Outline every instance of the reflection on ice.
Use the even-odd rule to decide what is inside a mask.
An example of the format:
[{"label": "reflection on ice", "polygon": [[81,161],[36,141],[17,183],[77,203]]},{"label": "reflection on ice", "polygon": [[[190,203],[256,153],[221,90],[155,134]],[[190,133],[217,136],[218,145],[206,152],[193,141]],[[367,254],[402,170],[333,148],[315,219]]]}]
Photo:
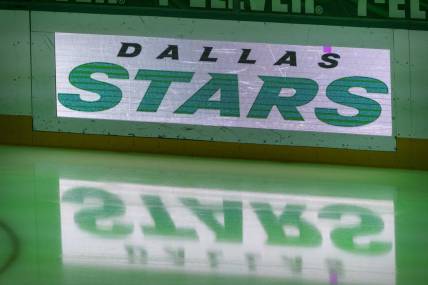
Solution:
[{"label": "reflection on ice", "polygon": [[394,212],[393,201],[264,193],[158,186],[140,184],[108,183],[60,179],[62,239],[62,255],[64,264],[88,266],[92,265],[140,270],[182,272],[193,274],[265,276],[291,280],[337,284],[395,284]]}]

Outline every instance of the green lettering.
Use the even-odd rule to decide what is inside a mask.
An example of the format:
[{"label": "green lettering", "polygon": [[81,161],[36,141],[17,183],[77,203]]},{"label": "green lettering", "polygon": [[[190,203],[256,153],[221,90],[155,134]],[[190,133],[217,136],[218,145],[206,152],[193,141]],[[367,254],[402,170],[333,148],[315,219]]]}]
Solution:
[{"label": "green lettering", "polygon": [[116,218],[122,216],[125,212],[125,206],[121,200],[116,195],[100,189],[95,188],[79,187],[68,191],[63,196],[62,200],[66,202],[84,204],[86,198],[94,198],[99,200],[102,202],[102,206],[83,208],[74,215],[74,222],[83,230],[93,234],[100,235],[104,237],[120,238],[132,233],[133,229],[132,224],[127,224],[114,220],[109,227],[99,227],[96,222],[101,219]]},{"label": "green lettering", "polygon": [[[282,245],[307,246],[316,246],[320,245],[322,240],[321,235],[315,227],[301,217],[306,206],[300,205],[286,205],[282,214],[278,218],[271,207],[268,203],[251,203],[251,204],[257,215],[268,237],[267,243],[273,245]],[[284,226],[290,226],[298,229],[298,235],[292,236],[284,233]]]},{"label": "green lettering", "polygon": [[320,210],[319,217],[320,218],[336,220],[340,220],[343,215],[355,215],[359,217],[360,221],[359,225],[343,226],[334,229],[330,234],[331,238],[334,244],[339,248],[346,251],[359,254],[382,254],[390,251],[392,247],[391,242],[377,241],[371,241],[367,244],[362,245],[354,243],[354,238],[360,236],[377,234],[381,233],[384,227],[384,224],[381,218],[372,211],[368,209],[352,205],[337,204],[335,205],[328,206]]},{"label": "green lettering", "polygon": [[[182,114],[194,114],[199,109],[213,109],[220,110],[220,115],[230,117],[240,117],[239,100],[238,76],[235,74],[228,74],[210,73],[211,77],[211,80],[203,86],[189,99],[175,111],[175,113]],[[218,101],[209,100],[217,91],[221,91],[221,99]]]},{"label": "green lettering", "polygon": [[193,76],[193,72],[164,71],[154,70],[139,70],[135,78],[137,80],[147,80],[151,81],[151,82],[137,110],[143,112],[157,112],[160,105],[172,82],[190,82]]},{"label": "green lettering", "polygon": [[[247,116],[249,118],[267,118],[272,110],[273,106],[276,106],[281,114],[284,120],[297,120],[302,121],[304,120],[297,108],[298,106],[302,106],[313,100],[318,91],[318,86],[316,82],[312,80],[303,78],[291,78],[281,77],[259,76],[264,82],[264,83],[256,99]],[[290,97],[283,97],[279,96],[281,91],[284,88],[288,88],[295,89],[295,94]]]},{"label": "green lettering", "polygon": [[107,110],[113,108],[121,101],[122,95],[121,89],[112,84],[93,79],[91,76],[96,73],[101,73],[106,74],[108,78],[117,79],[129,79],[129,75],[127,70],[119,65],[102,62],[94,62],[92,63],[87,63],[76,67],[70,72],[69,79],[70,84],[79,89],[95,93],[99,96],[98,100],[90,101],[82,100],[80,94],[64,93],[58,93],[58,99],[61,104],[70,109],[78,111],[89,112],[94,112]]},{"label": "green lettering", "polygon": [[378,102],[372,99],[353,94],[349,92],[349,89],[353,87],[363,88],[370,93],[375,93],[388,94],[388,88],[386,84],[379,80],[373,78],[356,76],[354,77],[347,77],[335,80],[327,87],[326,94],[329,99],[336,103],[357,109],[359,113],[353,116],[344,116],[340,114],[336,108],[315,108],[315,113],[318,119],[330,125],[346,127],[354,127],[366,125],[375,121],[380,116],[382,109]]},{"label": "green lettering", "polygon": [[[187,207],[207,226],[216,234],[217,241],[238,242],[242,242],[242,233],[243,229],[242,218],[242,203],[233,201],[223,201],[223,206],[221,207],[201,205],[197,199],[191,198],[180,198],[181,202]],[[224,218],[224,226],[218,222],[215,216],[218,213],[222,213]]]},{"label": "green lettering", "polygon": [[160,198],[157,196],[145,195],[141,197],[149,211],[155,225],[153,226],[143,226],[143,231],[145,235],[163,236],[180,238],[189,239],[196,239],[198,238],[195,230],[191,228],[177,228],[174,223],[169,213],[166,209]]}]

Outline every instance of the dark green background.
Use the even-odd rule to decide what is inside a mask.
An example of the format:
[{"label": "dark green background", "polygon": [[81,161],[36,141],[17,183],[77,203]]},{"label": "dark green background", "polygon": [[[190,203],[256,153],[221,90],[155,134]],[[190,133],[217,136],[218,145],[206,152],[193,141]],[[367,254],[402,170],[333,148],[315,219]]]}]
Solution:
[{"label": "dark green background", "polygon": [[[357,12],[357,0],[315,0],[315,7],[319,6],[323,8],[311,15],[307,14],[300,14],[272,12],[272,0],[266,0],[264,11],[255,11],[250,8],[250,0],[242,0],[243,9],[240,8],[240,0],[225,0],[234,9],[219,9],[211,8],[211,0],[206,0],[206,8],[191,8],[189,4],[190,0],[169,0],[169,6],[159,6],[159,0],[119,0],[114,4],[109,4],[107,0],[103,3],[96,3],[95,0],[91,0],[87,3],[76,2],[76,0],[61,1],[51,0],[0,0],[0,8],[9,9],[43,10],[50,11],[77,12],[119,14],[150,15],[180,17],[220,19],[277,22],[354,26],[371,27],[396,28],[423,30],[428,30],[428,19],[410,19],[410,0],[406,0],[404,4],[400,4],[399,9],[405,10],[405,19],[389,18],[389,5],[387,0],[385,4],[375,3],[375,0],[368,0],[367,5],[368,9],[366,17],[358,17]],[[428,11],[428,0],[420,0],[420,10]],[[284,0],[283,3],[288,3],[291,12],[291,1]]]}]

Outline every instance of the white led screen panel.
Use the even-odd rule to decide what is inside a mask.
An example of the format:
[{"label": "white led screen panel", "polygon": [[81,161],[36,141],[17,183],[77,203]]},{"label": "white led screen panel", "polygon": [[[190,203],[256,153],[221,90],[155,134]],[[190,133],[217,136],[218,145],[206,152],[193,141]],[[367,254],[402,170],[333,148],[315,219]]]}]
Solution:
[{"label": "white led screen panel", "polygon": [[[391,84],[390,51],[386,49],[375,49],[327,46],[310,46],[257,43],[145,37],[55,33],[56,90],[57,98],[57,116],[61,118],[79,118],[180,125],[226,128],[363,135],[389,137],[393,136],[391,104]],[[213,140],[223,140],[214,136]],[[187,138],[184,131],[181,136]],[[157,136],[166,135],[161,132]]]}]

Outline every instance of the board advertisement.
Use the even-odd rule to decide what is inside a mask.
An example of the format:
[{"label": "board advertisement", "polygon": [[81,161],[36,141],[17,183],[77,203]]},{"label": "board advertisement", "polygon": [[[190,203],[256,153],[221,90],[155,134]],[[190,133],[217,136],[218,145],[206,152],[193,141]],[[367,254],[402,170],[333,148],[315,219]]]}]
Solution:
[{"label": "board advertisement", "polygon": [[[57,101],[57,116],[61,118],[79,118],[103,120],[183,125],[190,130],[195,126],[207,126],[219,128],[250,129],[254,132],[260,130],[327,133],[392,137],[392,105],[390,50],[378,49],[326,46],[311,46],[223,41],[193,40],[178,38],[163,38],[62,33],[55,33],[56,91]],[[156,136],[169,137],[168,132],[161,129]],[[183,131],[181,138],[194,138]],[[221,136],[211,140],[222,140]]]}]

